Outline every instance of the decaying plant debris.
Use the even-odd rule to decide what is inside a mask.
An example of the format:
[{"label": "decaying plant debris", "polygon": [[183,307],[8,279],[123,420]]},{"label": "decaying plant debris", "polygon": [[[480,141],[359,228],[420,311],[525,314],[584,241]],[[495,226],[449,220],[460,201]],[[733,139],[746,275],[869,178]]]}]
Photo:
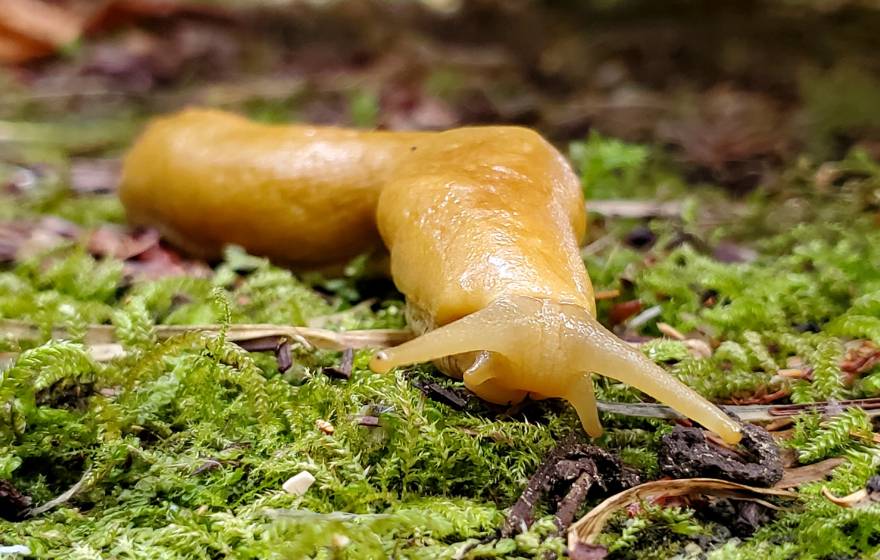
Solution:
[{"label": "decaying plant debris", "polygon": [[603,493],[616,492],[640,483],[638,473],[622,464],[618,458],[599,448],[578,441],[578,437],[572,434],[549,454],[531,477],[522,494],[511,508],[501,532],[504,537],[526,532],[535,521],[534,516],[541,500],[556,496],[554,519],[560,531],[567,529],[572,522],[575,512],[581,508],[591,489],[595,488]]},{"label": "decaying plant debris", "polygon": [[743,440],[736,449],[729,449],[719,444],[709,441],[701,429],[676,426],[673,431],[662,438],[658,454],[658,461],[661,472],[674,478],[696,478],[705,477],[720,478],[746,484],[767,487],[772,486],[781,480],[783,473],[783,467],[777,446],[768,432],[754,425],[746,424],[743,430]]},{"label": "decaying plant debris", "polygon": [[[289,13],[258,3],[220,18],[173,8],[166,13],[128,18],[43,61],[0,73],[0,550],[48,558],[545,558],[556,557],[766,559],[867,557],[880,551],[880,508],[874,498],[880,450],[874,424],[880,393],[880,82],[876,77],[876,11],[850,2],[813,11],[811,1],[782,6],[680,3],[674,13],[606,3],[474,2],[455,15],[353,0],[325,9],[302,5]],[[368,372],[369,347],[396,343],[408,336],[400,294],[372,269],[382,257],[367,254],[334,271],[290,271],[231,247],[220,262],[199,262],[164,244],[155,232],[128,230],[113,191],[119,159],[145,116],[191,103],[223,106],[268,122],[294,120],[398,129],[441,128],[481,121],[531,125],[566,147],[591,200],[590,237],[582,252],[597,290],[600,320],[708,398],[766,429],[761,453],[725,449],[627,386],[597,379],[606,433],[594,442],[579,441],[576,416],[560,401],[531,401],[515,410],[486,405],[427,365],[380,377]],[[284,491],[285,482],[305,471],[316,479],[301,495]],[[704,451],[701,464],[683,446]]]},{"label": "decaying plant debris", "polygon": [[791,499],[797,497],[793,492],[782,490],[756,488],[721,480],[708,478],[691,478],[680,480],[657,481],[641,484],[605,500],[569,529],[569,550],[576,551],[582,545],[592,545],[610,516],[618,510],[631,504],[645,503],[658,498],[671,498],[685,496],[711,495],[717,497],[725,497],[742,500],[750,500],[771,508],[777,508],[763,498],[776,497]]}]

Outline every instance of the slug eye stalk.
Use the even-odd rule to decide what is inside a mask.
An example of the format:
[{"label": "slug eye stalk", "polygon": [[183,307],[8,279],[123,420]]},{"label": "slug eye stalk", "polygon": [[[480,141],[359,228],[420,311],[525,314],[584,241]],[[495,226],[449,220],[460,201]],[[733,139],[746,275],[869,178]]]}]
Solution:
[{"label": "slug eye stalk", "polygon": [[489,351],[490,355],[480,353],[464,374],[465,385],[482,397],[498,403],[499,397],[528,393],[536,396],[564,398],[574,406],[587,433],[594,437],[601,434],[591,373],[597,373],[635,387],[716,433],[729,443],[737,443],[741,438],[741,426],[721,410],[648,359],[641,352],[625,343],[605,328],[580,306],[523,296],[502,297],[484,308],[396,347],[376,353],[370,364],[372,371],[383,373],[395,367],[434,360],[463,353]]}]

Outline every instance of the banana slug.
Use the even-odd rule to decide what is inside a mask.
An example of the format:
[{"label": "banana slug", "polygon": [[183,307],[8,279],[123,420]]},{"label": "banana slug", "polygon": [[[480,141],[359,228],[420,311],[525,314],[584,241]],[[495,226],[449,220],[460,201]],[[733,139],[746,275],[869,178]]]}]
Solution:
[{"label": "banana slug", "polygon": [[514,403],[526,398],[563,398],[573,405],[588,435],[601,434],[591,372],[607,376],[637,388],[736,444],[741,436],[739,423],[604,328],[595,318],[594,292],[578,249],[587,227],[581,184],[561,154],[538,134],[525,128],[502,126],[461,128],[442,132],[368,132],[325,127],[263,125],[224,112],[192,109],[153,121],[126,156],[119,194],[132,223],[156,226],[171,242],[202,256],[216,256],[224,244],[234,243],[282,262],[316,266],[349,258],[382,239],[390,252],[392,279],[407,299],[408,322],[419,336],[399,346],[378,352],[369,364],[376,373],[419,362],[435,361],[446,374],[462,378],[466,386],[480,397],[494,403]]}]

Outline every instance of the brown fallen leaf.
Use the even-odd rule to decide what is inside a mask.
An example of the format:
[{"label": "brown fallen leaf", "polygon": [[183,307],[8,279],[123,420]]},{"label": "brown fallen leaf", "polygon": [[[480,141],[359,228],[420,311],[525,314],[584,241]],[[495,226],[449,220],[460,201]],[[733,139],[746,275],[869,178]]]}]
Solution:
[{"label": "brown fallen leaf", "polygon": [[25,517],[32,503],[32,499],[28,496],[24,494],[8,480],[0,480],[0,518],[10,521],[18,521]]},{"label": "brown fallen leaf", "polygon": [[859,376],[868,372],[875,368],[880,362],[880,347],[868,340],[857,340],[846,343],[846,351],[840,365],[842,372],[845,374],[847,383],[852,384]]},{"label": "brown fallen leaf", "polygon": [[794,488],[806,483],[818,481],[823,479],[828,475],[838,466],[844,462],[844,459],[838,457],[829,459],[805,466],[794,468],[785,468],[782,479],[772,487],[779,489],[783,489]]},{"label": "brown fallen leaf", "polygon": [[658,322],[657,325],[658,330],[663,334],[668,337],[675,340],[682,341],[686,340],[686,336],[672,326],[664,322]]},{"label": "brown fallen leaf", "polygon": [[785,132],[788,124],[788,116],[770,96],[720,85],[701,96],[699,102],[664,120],[658,126],[656,132],[659,138],[678,147],[684,161],[696,167],[714,180],[738,189],[751,188],[760,177],[763,170],[769,165],[781,160],[789,151],[791,147]]},{"label": "brown fallen leaf", "polygon": [[12,262],[29,258],[45,252],[76,239],[81,233],[79,227],[72,223],[54,216],[45,216],[38,221],[16,221],[0,224],[0,262]]},{"label": "brown fallen leaf", "polygon": [[686,339],[682,341],[687,348],[690,354],[698,358],[708,358],[712,356],[713,352],[711,346],[703,340],[691,338],[692,339]]},{"label": "brown fallen leaf", "polygon": [[[206,277],[210,275],[210,268],[202,261],[186,259],[174,250],[159,243],[147,243],[135,257],[125,261],[123,270],[127,278],[133,278],[153,280],[168,277],[183,276]],[[143,241],[149,241],[148,237]]]},{"label": "brown fallen leaf", "polygon": [[166,18],[180,14],[186,14],[217,19],[229,19],[228,13],[220,7],[182,2],[178,0],[109,0],[54,2],[39,0],[3,0],[0,16],[0,64],[20,64],[51,55],[67,45],[71,44],[85,34],[94,34],[138,20],[153,18]]},{"label": "brown fallen leaf", "polygon": [[111,257],[122,260],[127,260],[142,254],[154,246],[159,244],[160,237],[158,231],[150,229],[134,233],[122,227],[109,225],[104,225],[91,232],[87,245],[89,252],[96,256]]},{"label": "brown fallen leaf", "polygon": [[810,373],[808,370],[799,368],[788,368],[777,371],[777,375],[788,378],[793,379],[803,379],[808,377]]},{"label": "brown fallen leaf", "polygon": [[599,545],[589,545],[581,543],[577,543],[574,549],[569,549],[569,557],[573,560],[603,560],[609,553],[606,547]]},{"label": "brown fallen leaf", "polygon": [[642,302],[639,300],[630,300],[616,304],[610,309],[609,316],[612,324],[620,324],[636,314],[642,309]]},{"label": "brown fallen leaf", "polygon": [[864,489],[861,489],[846,496],[842,497],[838,497],[831,493],[827,487],[822,487],[822,495],[826,497],[831,502],[841,507],[848,508],[858,507],[874,500],[869,500],[868,492]]},{"label": "brown fallen leaf", "polygon": [[739,399],[731,397],[730,402],[741,405],[764,404],[768,404],[784,398],[790,395],[791,391],[790,388],[784,387],[768,393],[768,389],[766,386],[762,386],[752,395],[746,398]]},{"label": "brown fallen leaf", "polygon": [[846,496],[842,497],[837,497],[826,487],[822,487],[822,494],[831,502],[841,507],[848,508],[860,508],[875,505],[880,501],[880,476],[875,475],[868,480],[865,487]]},{"label": "brown fallen leaf", "polygon": [[122,163],[120,159],[112,158],[78,158],[71,161],[70,172],[70,187],[76,194],[101,194],[115,191],[121,172]]},{"label": "brown fallen leaf", "polygon": [[778,432],[785,429],[790,427],[794,423],[794,419],[789,417],[784,418],[780,418],[773,420],[763,427],[769,432]]},{"label": "brown fallen leaf", "polygon": [[61,48],[74,42],[79,38],[86,22],[80,13],[55,4],[37,0],[4,0],[0,17],[0,64],[18,64],[49,55]]},{"label": "brown fallen leaf", "polygon": [[580,545],[593,545],[597,536],[601,533],[608,519],[616,512],[632,504],[643,502],[650,502],[672,497],[705,495],[733,499],[754,501],[772,509],[779,509],[779,507],[765,500],[765,496],[789,499],[797,498],[797,493],[775,488],[758,488],[711,478],[693,478],[689,479],[652,481],[626,490],[607,499],[594,508],[577,522],[571,526],[568,532],[568,549],[573,552]]},{"label": "brown fallen leaf", "polygon": [[231,14],[221,6],[209,3],[191,2],[176,0],[110,0],[102,3],[100,7],[92,11],[85,26],[88,33],[91,34],[113,28],[142,19],[152,19],[167,18],[182,14],[191,15],[223,20],[232,18]]},{"label": "brown fallen leaf", "polygon": [[16,64],[51,53],[54,49],[41,43],[16,34],[4,28],[0,27],[0,64]]}]

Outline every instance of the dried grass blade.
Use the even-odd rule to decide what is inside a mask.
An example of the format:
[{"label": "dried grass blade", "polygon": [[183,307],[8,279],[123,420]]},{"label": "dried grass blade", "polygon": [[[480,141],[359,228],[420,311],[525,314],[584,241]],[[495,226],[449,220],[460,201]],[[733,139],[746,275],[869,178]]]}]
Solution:
[{"label": "dried grass blade", "polygon": [[652,481],[626,490],[607,499],[570,527],[568,534],[568,546],[570,551],[574,551],[578,544],[594,544],[595,539],[602,531],[607,521],[614,513],[631,504],[660,497],[696,495],[711,495],[754,500],[760,500],[761,503],[773,506],[761,498],[771,496],[782,498],[796,498],[797,494],[789,491],[772,488],[768,489],[748,486],[718,479],[706,478]]},{"label": "dried grass blade", "polygon": [[[348,348],[356,349],[370,347],[382,348],[397,345],[413,337],[410,330],[387,329],[357,330],[340,332],[324,329],[268,324],[234,324],[229,326],[227,333],[228,340],[237,342],[272,336],[285,337],[295,342],[301,339],[320,349],[341,350]],[[1,320],[0,325],[0,336],[6,336],[15,339],[32,339],[41,337],[37,326],[25,322],[13,320]],[[209,333],[218,333],[222,326],[218,324],[204,324],[202,325],[160,325],[155,327],[156,335],[162,339],[187,332],[198,331]],[[91,325],[86,332],[84,342],[90,346],[116,344],[114,328],[108,325]],[[54,328],[51,337],[58,340],[67,337],[68,333],[64,328]]]}]

